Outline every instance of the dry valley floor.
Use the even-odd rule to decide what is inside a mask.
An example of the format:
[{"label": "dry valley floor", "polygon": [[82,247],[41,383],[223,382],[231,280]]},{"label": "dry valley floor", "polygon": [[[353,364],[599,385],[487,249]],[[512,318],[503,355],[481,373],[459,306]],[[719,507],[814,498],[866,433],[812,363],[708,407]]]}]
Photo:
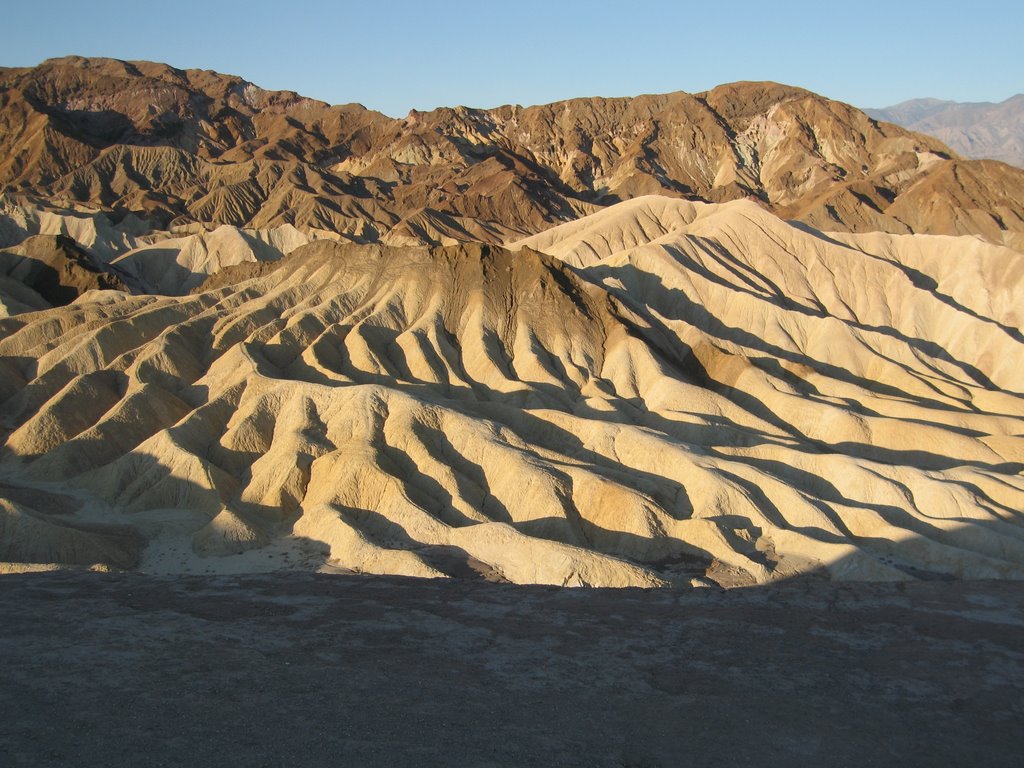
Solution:
[{"label": "dry valley floor", "polygon": [[794,765],[1018,766],[1024,739],[1024,591],[1010,582],[921,582],[870,584],[801,581],[737,590],[568,590],[462,581],[291,574],[175,578],[61,572],[0,577],[0,750],[6,766],[111,766],[131,754],[133,765],[254,766],[749,766]]}]

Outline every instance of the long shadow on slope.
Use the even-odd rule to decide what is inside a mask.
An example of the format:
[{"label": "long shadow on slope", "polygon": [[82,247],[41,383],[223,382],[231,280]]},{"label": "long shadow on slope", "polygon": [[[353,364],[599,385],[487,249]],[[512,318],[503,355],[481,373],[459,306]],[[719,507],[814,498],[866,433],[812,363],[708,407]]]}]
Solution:
[{"label": "long shadow on slope", "polygon": [[487,518],[500,522],[512,523],[512,518],[506,506],[493,494],[485,472],[482,466],[471,461],[458,451],[444,432],[418,421],[413,424],[412,431],[429,451],[433,446],[435,459],[444,462],[451,469],[460,494],[465,500],[479,499],[478,508]]},{"label": "long shadow on slope", "polygon": [[[464,401],[450,401],[444,406],[455,405],[453,409],[475,418],[484,418],[499,424],[518,438],[525,447],[519,448],[553,468],[559,466],[579,466],[616,483],[623,484],[652,497],[658,505],[667,511],[680,508],[679,499],[686,499],[685,488],[676,481],[633,467],[626,467],[586,447],[578,436],[534,414],[518,405],[507,405],[499,401],[486,401],[468,404]],[[602,412],[605,421],[624,425],[633,423]],[[569,477],[559,471],[559,478],[568,482]],[[681,507],[692,511],[692,506],[684,503]],[[414,390],[406,390],[409,394],[418,395]]]},{"label": "long shadow on slope", "polygon": [[[663,246],[664,250],[682,266],[707,280],[730,290],[746,294],[763,301],[770,301],[786,310],[821,319],[830,316],[820,304],[817,309],[811,309],[785,295],[779,286],[760,273],[738,260],[723,246],[705,238],[692,238],[699,248],[752,288],[744,288],[723,278],[705,267],[696,259],[690,257],[680,249],[670,245]],[[907,335],[890,326],[871,325],[854,320],[834,318],[840,322],[858,330],[890,337],[929,357],[941,361],[959,369],[974,383],[992,391],[999,389],[986,375],[975,366],[952,356],[949,352],[935,342]],[[749,272],[764,283],[769,291],[769,295],[759,292],[756,281],[743,272]],[[598,275],[604,270],[626,271],[631,265],[617,268],[603,267],[590,268]],[[655,308],[660,311],[661,307],[670,305],[655,304]],[[917,375],[906,368],[911,375]],[[984,319],[974,314],[977,319]]]},{"label": "long shadow on slope", "polygon": [[[471,416],[486,418],[500,424],[531,448],[526,449],[558,474],[563,482],[572,483],[566,473],[555,470],[559,466],[574,466],[576,461],[585,469],[647,496],[664,511],[677,519],[687,519],[693,514],[693,506],[683,485],[666,477],[623,465],[586,447],[576,435],[515,405],[502,404],[499,393],[491,392],[492,400],[472,403],[460,400],[439,403]],[[785,445],[788,449],[804,453],[835,453],[861,457],[887,464],[938,469],[973,467],[991,472],[1013,474],[1024,471],[1024,465],[1016,463],[991,464],[954,459],[922,451],[892,451],[854,443],[821,446],[805,443]],[[715,427],[703,426],[700,431],[708,440],[695,443],[674,438],[691,452],[747,465],[791,483],[781,471],[783,464],[717,451],[713,446],[721,443]],[[759,508],[771,516],[773,507],[752,483],[719,468],[718,472],[747,490]],[[577,408],[576,415],[612,423],[636,426],[638,420],[621,414]],[[823,497],[854,507],[864,506],[844,498],[822,478],[793,470],[799,474],[806,487],[816,487],[823,482],[832,490]],[[426,401],[438,403],[436,396],[430,397],[422,386],[393,384],[392,387],[419,398],[428,395]],[[830,509],[808,497],[832,522],[838,530],[845,530],[842,522]],[[888,513],[894,519],[902,519],[905,514],[896,507],[872,508],[875,512]],[[581,523],[578,514],[567,516],[586,536],[586,525]],[[773,523],[786,528],[784,517],[776,508]],[[674,428],[658,431],[673,440]],[[433,431],[421,435],[428,446]],[[571,497],[565,502],[571,506]]]},{"label": "long shadow on slope", "polygon": [[[334,361],[348,381],[342,383],[301,362],[288,367],[289,375],[314,383],[329,385],[370,384],[400,391],[427,402],[431,402],[475,418],[485,418],[500,423],[528,443],[542,447],[557,454],[576,458],[613,479],[621,473],[612,460],[585,448],[581,440],[570,432],[529,414],[532,409],[550,409],[582,418],[608,423],[645,427],[698,452],[713,446],[748,447],[771,443],[807,453],[839,453],[886,463],[946,469],[956,466],[972,466],[999,472],[1015,471],[1018,465],[1010,462],[998,465],[956,459],[922,450],[899,451],[853,442],[831,444],[810,438],[778,416],[757,397],[716,380],[683,342],[655,318],[650,317],[651,329],[630,329],[654,347],[667,369],[682,379],[714,390],[752,415],[778,429],[788,440],[749,427],[724,423],[716,425],[680,423],[646,409],[638,399],[608,398],[614,410],[595,410],[582,399],[568,403],[565,390],[545,382],[519,382],[524,388],[513,392],[501,392],[470,378],[459,364],[468,385],[440,384],[419,380],[403,381],[392,376],[361,371],[342,358]],[[781,368],[774,373],[786,376],[789,383],[801,384],[804,395],[815,397],[817,389]],[[663,478],[631,469],[635,479],[655,483],[664,482]],[[455,355],[461,354],[457,339],[450,339]],[[263,374],[285,379],[285,374],[264,370]],[[960,412],[945,404],[935,403],[941,410]]]},{"label": "long shadow on slope", "polygon": [[[13,562],[42,564],[57,561],[82,568],[100,564],[115,568],[134,568],[138,563],[144,540],[131,525],[84,520],[78,515],[81,505],[80,500],[64,493],[21,485],[16,482],[0,482],[0,501],[7,502],[0,509],[0,562]],[[53,550],[61,554],[55,557]]]},{"label": "long shadow on slope", "polygon": [[396,446],[384,443],[380,449],[380,468],[395,477],[403,486],[406,496],[416,505],[441,521],[455,528],[475,522],[457,510],[451,493],[446,490],[437,479],[423,472],[409,454]]},{"label": "long shadow on slope", "polygon": [[[875,512],[891,523],[895,516],[903,523],[910,523],[910,531],[917,527],[934,532],[934,528],[895,506],[856,501],[843,496],[835,486],[821,475],[808,472],[778,461],[747,456],[739,457],[713,452],[720,460],[744,464],[793,488],[806,489],[807,493],[802,493],[805,499],[834,503]],[[772,523],[780,527],[788,527],[779,509],[771,504],[755,484],[735,475],[730,475],[731,479],[742,485],[748,492],[757,494],[759,501],[758,507],[769,506],[779,518]],[[826,504],[813,504],[828,517],[830,521],[845,537],[856,538],[852,532]]]},{"label": "long shadow on slope", "polygon": [[[756,430],[723,420],[718,424],[711,425],[676,422],[661,414],[646,410],[640,399],[624,400],[610,400],[618,419],[611,412],[593,409],[581,403],[574,408],[573,414],[588,419],[650,428],[671,439],[710,454],[723,447],[740,448],[773,445],[803,453],[832,453],[861,458],[880,463],[934,470],[945,470],[957,467],[973,467],[1003,474],[1016,474],[1024,471],[1024,462],[989,463],[978,460],[966,460],[918,449],[899,450],[851,441],[829,442],[815,440],[801,434],[790,426],[787,431],[795,437],[793,442]],[[985,434],[974,430],[949,427],[950,431],[969,436],[977,437]],[[919,420],[899,419],[946,429],[946,424],[938,425]],[[756,400],[747,394],[743,400],[744,406]],[[630,409],[622,408],[628,402]]]},{"label": "long shadow on slope", "polygon": [[[682,486],[659,476],[623,467],[614,461],[587,449],[579,438],[565,430],[524,411],[518,397],[511,402],[505,393],[500,393],[480,385],[480,389],[458,388],[458,394],[474,398],[484,391],[489,399],[476,404],[470,411],[472,415],[493,418],[496,413],[506,416],[497,420],[530,445],[549,446],[551,451],[590,464],[597,472],[617,481],[637,488],[638,481],[656,488],[673,487],[677,498],[680,491],[685,492]],[[434,395],[424,398],[437,403],[437,388],[425,383],[402,385],[389,381],[388,386],[420,395]],[[626,424],[635,423],[635,419],[628,418],[623,414],[610,415],[604,412],[587,412],[585,408],[579,415]],[[660,493],[656,503],[666,509],[673,509],[673,495]],[[544,452],[534,454],[547,464],[554,467],[565,462]],[[260,371],[265,375],[274,375],[270,365]],[[580,530],[587,531],[586,526],[577,521]],[[408,478],[414,482],[417,478],[414,473]],[[403,468],[398,466],[399,475],[403,474]],[[585,533],[584,540],[589,540]],[[557,472],[564,477],[565,473]]]},{"label": "long shadow on slope", "polygon": [[[791,298],[773,281],[736,257],[720,243],[710,238],[691,235],[686,238],[707,256],[737,278],[744,285],[738,285],[725,279],[706,267],[698,260],[689,256],[679,247],[666,244],[661,245],[662,249],[678,263],[690,271],[717,285],[763,300],[767,299],[786,309],[801,311],[823,317],[827,313],[819,306],[817,313],[808,309]],[[767,291],[767,297],[763,291]]]},{"label": "long shadow on slope", "polygon": [[1010,326],[983,315],[957,301],[953,296],[938,291],[938,282],[927,274],[894,260],[889,260],[834,239],[808,225],[798,221],[787,221],[789,225],[825,242],[841,248],[855,250],[859,253],[893,267],[904,273],[915,287],[929,293],[943,303],[955,310],[987,324],[992,324],[1016,342],[1024,344],[1024,333],[1018,328]]},{"label": "long shadow on slope", "polygon": [[409,552],[430,567],[453,578],[498,581],[504,580],[491,566],[476,559],[464,549],[455,545],[424,544],[416,539],[400,524],[373,510],[331,505],[347,524],[359,531],[375,545],[385,549]]},{"label": "long shadow on slope", "polygon": [[[78,500],[71,510],[61,508],[58,514],[37,513],[39,520],[70,535],[95,535],[127,544],[119,548],[90,546],[90,542],[79,543],[71,561],[56,559],[60,565],[82,567],[98,563],[116,569],[138,569],[149,543],[137,526],[177,529],[183,542],[189,542],[224,505],[254,530],[270,539],[286,536],[303,551],[320,562],[328,563],[329,547],[321,541],[293,534],[291,530],[297,517],[271,505],[238,501],[236,488],[250,478],[242,476],[229,488],[221,486],[208,488],[180,476],[154,456],[145,474],[145,488],[135,483],[110,504],[116,509],[138,502],[141,494],[160,488],[160,494],[138,512],[123,512],[123,524],[96,523],[77,514]],[[409,537],[400,525],[371,510],[359,510],[357,516],[365,525],[355,526],[381,547],[411,551],[424,563],[451,577],[500,581],[501,577],[486,564],[476,560],[459,547],[424,544]],[[207,562],[211,572],[217,572],[221,562],[232,568],[230,557],[266,547],[226,538],[206,549],[191,545],[200,563]],[[22,485],[7,466],[6,481],[0,488],[0,498],[43,498],[57,491],[40,488],[35,482]],[[40,556],[20,557],[16,529],[9,529],[8,534],[13,537],[0,548],[0,559],[29,565],[52,563],[55,559]],[[147,511],[164,509],[164,519],[155,521]],[[158,571],[175,568],[173,561],[154,564]],[[296,567],[294,563],[277,562],[286,569]],[[143,516],[145,523],[136,522],[135,515]],[[183,513],[191,518],[183,522]]]},{"label": "long shadow on slope", "polygon": [[116,143],[127,143],[134,136],[134,125],[128,116],[114,110],[73,110],[56,108],[39,99],[26,94],[25,99],[36,108],[47,113],[57,128],[71,137],[98,149],[102,149]]},{"label": "long shadow on slope", "polygon": [[[649,568],[668,579],[705,577],[725,586],[751,584],[750,577],[724,570],[708,552],[688,542],[675,540],[658,542],[650,537],[607,529],[583,519],[576,522],[584,538],[577,545],[601,554]],[[936,533],[933,528],[897,509],[876,505],[859,505],[882,512],[892,524],[910,524],[911,537],[905,541],[853,535],[839,524],[839,534],[817,528],[788,525],[780,511],[751,483],[742,486],[753,492],[761,510],[773,525],[827,544],[847,544],[857,547],[860,566],[866,557],[919,579],[951,579],[949,573],[916,565],[918,542],[925,540],[956,547],[948,532]],[[430,567],[451,577],[476,580],[501,581],[502,575],[458,545],[424,543],[411,536],[401,524],[373,510],[335,507],[346,521],[375,545],[385,549],[408,552]],[[726,515],[713,518],[734,550],[770,569],[777,564],[772,554],[759,551],[751,542],[762,534],[747,517]],[[512,525],[525,535],[555,541],[562,539],[550,534],[565,518],[541,518]],[[173,478],[168,467],[160,467],[160,477],[151,478],[156,485],[163,480],[173,480],[178,486],[177,503],[192,506],[188,499],[192,492],[210,493],[182,478]],[[288,535],[310,555],[327,562],[330,550],[319,540],[296,536],[285,526],[270,535]],[[242,545],[233,550],[230,541],[222,551],[202,556],[213,573],[217,571],[222,560],[247,549]],[[842,562],[821,564],[803,573],[801,579],[826,577],[829,571],[844,572]],[[259,528],[262,522],[236,509],[243,519]],[[269,507],[259,516],[265,520],[275,517],[273,508]],[[82,530],[92,529],[91,524],[64,522]],[[134,565],[114,560],[106,563],[116,568]],[[128,533],[132,516],[127,514],[126,525],[115,527]],[[747,531],[748,539],[735,535],[737,531]],[[57,525],[63,522],[59,516],[49,520]],[[991,529],[984,521],[969,521]],[[104,534],[115,529],[108,526],[102,526]],[[898,514],[902,519],[892,520],[890,514]],[[192,534],[185,530],[181,535],[186,539]],[[1008,559],[1003,561],[1010,567],[1015,561]],[[836,499],[849,503],[837,492]]]},{"label": "long shadow on slope", "polygon": [[[547,408],[582,417],[624,424],[641,424],[692,443],[724,444],[746,446],[778,441],[776,437],[760,430],[724,422],[714,426],[676,422],[647,410],[639,399],[610,398],[615,413],[593,409],[581,398],[579,386],[570,379],[564,364],[532,339],[532,348],[540,363],[554,379],[565,383],[562,387],[549,382],[523,381],[518,377],[511,357],[494,331],[484,332],[484,346],[500,373],[509,381],[522,386],[514,391],[499,391],[472,378],[463,365],[459,340],[449,334],[445,340],[448,349],[437,351],[430,345],[421,345],[419,350],[438,381],[426,381],[411,374],[404,352],[395,341],[399,332],[384,328],[378,333],[385,354],[374,356],[385,374],[362,370],[349,358],[343,345],[335,343],[329,349],[317,348],[317,365],[346,379],[333,378],[298,358],[283,372],[263,372],[278,378],[294,377],[313,383],[334,386],[350,383],[374,384],[431,399],[440,398],[445,406],[476,416],[480,407],[505,406],[516,409]],[[676,373],[685,380],[697,383],[705,379],[697,361],[691,358],[681,365],[688,370]],[[455,384],[444,372],[450,367],[465,384]],[[793,433],[792,428],[780,421],[776,424],[785,433]],[[679,355],[690,354],[680,345]]]},{"label": "long shadow on slope", "polygon": [[[561,517],[543,517],[532,520],[510,523],[511,527],[529,537],[576,546],[601,555],[661,571],[670,570],[672,576],[703,577],[716,561],[712,555],[698,546],[679,540],[656,542],[649,538],[630,533],[606,529],[584,519],[578,523],[584,540],[575,542],[550,535],[566,521]],[[478,560],[463,548],[456,545],[425,544],[414,537],[399,523],[372,510],[333,506],[347,523],[368,537],[372,543],[383,548],[413,553],[426,564],[452,577],[478,579],[482,577],[489,581],[504,580],[489,564]],[[754,550],[755,559],[761,559]]]},{"label": "long shadow on slope", "polygon": [[[556,447],[551,450],[560,452],[564,450],[563,446],[569,446],[572,457],[604,466],[609,474],[616,466],[612,461],[586,449],[578,438],[544,420],[525,413],[515,405],[511,405],[503,411],[512,416],[504,422],[512,431],[525,428],[524,434],[530,436],[526,442],[542,444],[546,441],[552,441]],[[637,475],[642,477],[647,474],[619,467],[614,472],[615,478],[621,482],[623,477],[633,478],[629,483],[635,483]],[[503,407],[504,394],[487,389],[488,394],[491,399],[489,407]],[[662,486],[666,484],[665,478],[654,475],[648,475],[652,482]],[[559,464],[558,460],[537,454],[544,461],[551,464]],[[596,412],[589,417],[609,419],[608,415]],[[422,383],[419,390],[422,394],[425,388],[435,393],[437,391]],[[621,420],[616,423],[634,423],[620,415]],[[470,390],[463,390],[463,394],[476,394]],[[542,441],[531,439],[539,435],[543,437]],[[262,372],[268,375],[272,372],[268,370]],[[395,386],[392,381],[391,386],[397,389],[402,388]],[[669,508],[667,503],[661,506]],[[581,525],[582,530],[587,528]]]},{"label": "long shadow on slope", "polygon": [[[628,532],[606,528],[582,517],[579,523],[587,548],[601,554],[635,563],[660,573],[664,570],[672,570],[677,576],[682,571],[691,576],[704,576],[716,560],[710,552],[692,543],[677,539],[648,537]],[[726,526],[732,523],[724,518],[716,518],[716,522],[721,521],[723,525],[722,534],[736,550],[755,562],[767,566],[768,562],[747,541]],[[520,532],[533,537],[551,539],[547,534],[553,526],[561,522],[562,518],[545,517],[511,524]],[[750,527],[748,519],[735,527],[743,531]]]},{"label": "long shadow on slope", "polygon": [[[176,261],[182,249],[170,247],[150,247],[138,254],[112,265],[122,272],[130,275],[133,283],[148,286],[147,294],[153,295],[186,296],[194,288],[210,276],[195,272]],[[158,290],[145,278],[145,272],[154,270],[153,264],[160,264],[158,279],[161,285],[170,289],[164,293]],[[141,273],[134,266],[133,261],[139,261],[143,267]]]},{"label": "long shadow on slope", "polygon": [[[813,493],[801,493],[804,499],[818,509],[842,534],[841,542],[867,545],[879,552],[898,552],[902,549],[911,550],[913,545],[898,541],[854,534],[835,511],[829,507],[830,503],[872,512],[893,527],[910,533],[919,540],[928,540],[946,547],[957,546],[949,541],[956,533],[930,523],[925,519],[895,505],[874,503],[847,498],[826,478],[778,461],[747,456],[739,457],[714,452],[721,460],[742,463],[795,488],[813,489]],[[1019,511],[1012,510],[985,497],[989,504],[1016,518],[1018,522],[1002,519],[956,519],[961,525],[985,529],[1001,536],[1006,536],[1008,527],[1018,530],[1024,517]],[[758,508],[763,512],[770,510],[769,518],[775,526],[809,533],[811,529],[802,529],[787,523],[778,508],[770,502],[755,484],[730,473],[722,472],[758,500]],[[880,481],[895,485],[910,498],[914,498],[909,488],[890,478],[880,478]],[[960,547],[987,557],[993,556],[968,547]],[[814,537],[828,540],[818,528]],[[1009,560],[1005,561],[1024,565],[1024,561]]]},{"label": "long shadow on slope", "polygon": [[[821,513],[838,533],[818,527],[792,524],[756,483],[720,467],[716,472],[743,490],[770,524],[780,530],[792,531],[812,540],[832,545],[852,545],[881,564],[916,578],[948,580],[954,578],[947,573],[914,564],[921,561],[920,550],[923,542],[931,542],[942,547],[959,549],[986,559],[993,556],[949,541],[957,534],[937,527],[896,506],[855,501],[842,496],[834,486],[822,477],[794,469],[779,462],[718,454],[721,459],[750,466],[787,484],[796,476],[805,488],[828,489],[816,495],[800,492],[803,499]],[[873,512],[888,524],[910,534],[905,540],[854,534],[836,511],[829,506],[829,502]],[[724,533],[731,527],[748,533],[752,539],[762,535],[761,529],[753,526],[750,519],[741,515],[725,515],[714,518]],[[772,569],[779,563],[769,556],[734,536],[729,539],[733,549]],[[972,520],[956,521],[964,528],[972,527],[986,529],[1001,536],[1007,536],[1006,524],[995,520]],[[1009,565],[1023,566],[1024,561],[995,558]],[[842,562],[829,565],[836,571],[843,572]]]},{"label": "long shadow on slope", "polygon": [[[600,283],[606,279],[620,279],[624,284],[643,286],[649,298],[647,303],[667,319],[687,322],[716,338],[733,343],[794,364],[801,365],[831,378],[899,401],[910,402],[924,407],[961,413],[962,409],[941,401],[907,393],[894,386],[861,377],[842,367],[816,360],[806,355],[784,349],[767,341],[744,329],[728,326],[707,309],[691,299],[682,290],[666,288],[658,277],[642,271],[631,265],[589,268],[590,279]],[[616,292],[616,296],[632,310],[656,327],[663,326],[645,307],[623,292]],[[680,350],[670,357],[677,359],[686,359],[687,351]],[[960,401],[965,409],[977,412],[977,408],[969,402]],[[662,340],[673,336],[666,328],[659,336]],[[731,399],[735,399],[738,394],[729,387]],[[715,391],[723,391],[719,383]],[[678,341],[675,346],[686,346]]]},{"label": "long shadow on slope", "polygon": [[[358,526],[363,533],[370,532],[381,546],[411,551],[425,563],[450,576],[494,579],[499,576],[458,546],[424,544],[414,539],[397,523],[372,510],[358,510],[358,518],[367,525]],[[575,543],[605,554],[656,567],[662,561],[667,569],[673,558],[693,558],[684,569],[691,569],[711,560],[710,555],[696,546],[680,543],[676,552],[667,554],[656,545],[650,558],[643,555],[651,550],[651,540],[643,536],[604,529],[582,518],[577,511],[570,521],[583,538]],[[862,537],[849,538],[849,531],[833,518],[843,536],[812,528],[798,528],[787,524],[782,513],[750,482],[745,487],[755,494],[754,499],[773,525],[797,531],[814,539],[829,543],[849,543],[870,549],[878,558],[895,557],[913,561],[912,547],[908,543],[904,557],[902,544]],[[154,457],[152,472],[147,476],[144,491],[169,481],[171,494],[160,501],[159,506],[194,508],[200,497],[206,497],[210,515],[225,502],[225,494],[234,495],[229,488],[203,488],[184,478],[174,476],[171,470]],[[876,505],[864,505],[845,499],[833,488],[833,494],[825,492],[822,497],[875,510],[892,522],[912,531],[915,537],[941,541],[942,537],[929,535],[933,529],[899,509]],[[280,519],[279,509],[259,504],[260,514],[254,515],[250,504],[244,509],[231,504],[236,514],[258,529],[269,520]],[[727,536],[731,528],[750,529],[749,519],[740,517],[733,521],[723,517],[717,520],[735,549],[753,558],[759,557],[740,538]],[[524,534],[557,541],[564,538],[553,534],[553,527],[542,519],[513,525]],[[394,465],[399,473],[396,477],[408,487],[418,487],[426,474],[405,474],[402,465]],[[320,541],[292,536],[303,541],[310,552],[318,552],[326,559],[326,550]],[[557,475],[570,479],[556,468],[560,462],[549,457],[541,457]],[[777,475],[788,469],[777,463],[761,467]],[[288,535],[289,525],[264,530],[277,535]],[[567,517],[552,518],[552,523],[570,522],[569,509],[562,508]],[[216,555],[210,555],[210,568],[216,570],[218,561]],[[561,499],[571,505],[571,486]],[[912,575],[928,578],[928,571],[920,570]],[[543,422],[538,428],[548,430],[552,425]],[[124,504],[133,503],[135,497],[123,499]],[[463,525],[471,525],[476,521],[464,521]]]}]

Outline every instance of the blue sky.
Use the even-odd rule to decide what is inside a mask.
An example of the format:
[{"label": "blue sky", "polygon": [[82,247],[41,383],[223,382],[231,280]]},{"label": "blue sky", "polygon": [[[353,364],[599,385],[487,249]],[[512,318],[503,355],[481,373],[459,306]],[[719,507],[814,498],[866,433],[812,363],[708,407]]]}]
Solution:
[{"label": "blue sky", "polygon": [[886,106],[909,98],[929,96],[962,101],[999,101],[1024,90],[1024,4],[1007,2],[830,2],[723,2],[715,0],[696,2],[535,2],[444,2],[352,2],[165,0],[161,3],[42,0],[0,8],[0,66],[28,66],[50,57],[71,54],[163,61],[178,67],[211,69],[239,75],[266,88],[292,90],[333,103],[357,102],[394,116],[443,105],[495,106],[504,103],[537,104],[578,96],[617,96],[684,90],[694,92],[735,80],[773,80],[800,86],[861,107]]}]

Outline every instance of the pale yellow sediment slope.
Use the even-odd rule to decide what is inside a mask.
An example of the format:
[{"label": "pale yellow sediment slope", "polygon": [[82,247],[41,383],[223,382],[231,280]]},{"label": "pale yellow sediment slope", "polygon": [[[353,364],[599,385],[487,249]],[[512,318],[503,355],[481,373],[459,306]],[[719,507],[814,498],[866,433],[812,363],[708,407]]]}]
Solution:
[{"label": "pale yellow sediment slope", "polygon": [[[185,297],[85,295],[72,306],[0,319],[3,561],[135,567],[162,572],[333,566],[374,573],[500,578],[523,583],[651,586],[706,577],[726,584],[755,583],[807,573],[854,579],[1024,577],[1024,406],[1021,399],[1020,274],[1024,256],[973,239],[830,235],[791,226],[747,202],[714,205],[641,197],[502,249],[470,245],[430,250],[313,243],[286,257],[274,271]],[[63,500],[58,510],[31,494],[43,490]],[[37,542],[52,541],[49,561]]]},{"label": "pale yellow sediment slope", "polygon": [[[32,240],[61,237],[71,240],[94,260],[141,292],[177,295],[188,293],[222,268],[255,261],[275,261],[314,240],[350,240],[346,235],[310,228],[300,230],[289,224],[263,228],[243,228],[227,225],[181,224],[165,230],[152,228],[153,224],[129,215],[116,223],[104,212],[79,210],[40,203],[36,205],[15,202],[0,195],[0,247],[20,254]],[[4,265],[0,258],[0,274]]]}]

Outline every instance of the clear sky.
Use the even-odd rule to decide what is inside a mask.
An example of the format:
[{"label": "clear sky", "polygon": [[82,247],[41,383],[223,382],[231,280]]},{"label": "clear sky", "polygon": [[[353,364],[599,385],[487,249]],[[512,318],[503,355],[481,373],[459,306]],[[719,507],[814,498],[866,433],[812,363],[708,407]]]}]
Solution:
[{"label": "clear sky", "polygon": [[51,57],[71,54],[162,61],[181,68],[201,68],[239,75],[266,88],[292,90],[333,103],[358,102],[393,116],[444,105],[494,106],[508,103],[537,104],[578,96],[619,96],[684,90],[694,92],[735,80],[773,80],[803,87],[863,107],[879,107],[923,96],[964,101],[999,101],[1024,90],[1024,2],[942,2],[854,0],[805,2],[701,0],[697,2],[589,2],[546,0],[456,2],[452,0],[310,2],[306,0],[201,1],[4,0],[0,8],[0,66],[29,66]]}]

